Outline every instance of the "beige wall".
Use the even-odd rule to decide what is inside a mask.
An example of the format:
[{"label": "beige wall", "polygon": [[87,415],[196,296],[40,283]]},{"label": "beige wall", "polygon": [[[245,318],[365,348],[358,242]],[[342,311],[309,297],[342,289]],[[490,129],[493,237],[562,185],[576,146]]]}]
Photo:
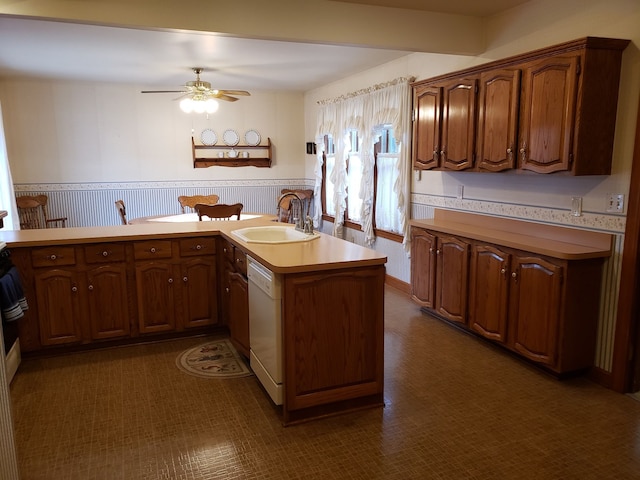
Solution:
[{"label": "beige wall", "polygon": [[[9,157],[15,183],[62,183],[173,180],[202,180],[292,178],[304,178],[303,158],[305,154],[303,139],[303,98],[301,93],[278,93],[258,92],[235,103],[220,102],[220,110],[211,116],[182,113],[171,94],[140,94],[141,86],[5,80],[0,82],[0,98],[2,102]],[[194,169],[191,150],[192,131],[197,141],[203,128],[212,128],[217,134],[221,145],[223,131],[235,128],[242,140],[247,129],[255,129],[260,133],[265,144],[267,137],[272,138],[274,163],[271,169],[214,167]]]},{"label": "beige wall", "polygon": [[[458,184],[464,186],[465,198],[569,210],[571,196],[583,196],[583,210],[593,212],[605,212],[606,193],[628,193],[638,99],[640,93],[640,2],[636,0],[619,0],[533,1],[487,21],[487,43],[492,47],[479,57],[415,53],[403,58],[306,93],[305,98],[306,137],[312,139],[315,132],[317,101],[337,96],[402,76],[412,76],[423,79],[513,55],[586,36],[625,38],[633,41],[624,52],[614,152],[613,175],[607,176],[570,178],[553,175],[506,173],[501,174],[422,172],[420,179],[414,174],[412,182],[412,193],[455,198]],[[312,178],[313,159],[307,157],[307,177]]]}]

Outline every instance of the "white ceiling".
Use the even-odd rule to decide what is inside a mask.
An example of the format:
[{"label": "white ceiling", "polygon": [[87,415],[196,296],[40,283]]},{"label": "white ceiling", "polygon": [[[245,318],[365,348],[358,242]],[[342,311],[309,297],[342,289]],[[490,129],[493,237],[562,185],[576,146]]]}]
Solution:
[{"label": "white ceiling", "polygon": [[[133,84],[150,89],[174,89],[193,79],[192,67],[203,67],[202,80],[211,82],[214,88],[224,89],[306,91],[406,55],[411,52],[375,48],[247,39],[212,33],[139,29],[70,23],[0,15],[0,77],[19,77]],[[478,16],[491,15],[523,3],[528,0],[336,0],[361,4]]]}]

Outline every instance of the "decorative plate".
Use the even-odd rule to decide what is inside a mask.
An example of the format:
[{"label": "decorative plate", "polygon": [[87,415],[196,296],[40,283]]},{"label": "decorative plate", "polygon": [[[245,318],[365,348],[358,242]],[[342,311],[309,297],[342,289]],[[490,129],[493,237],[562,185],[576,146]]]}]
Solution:
[{"label": "decorative plate", "polygon": [[226,145],[230,146],[234,146],[238,144],[239,142],[239,136],[238,134],[235,130],[229,129],[223,133],[223,140]]},{"label": "decorative plate", "polygon": [[201,140],[204,145],[211,146],[216,144],[217,140],[217,135],[212,129],[208,128],[204,129],[201,133]]},{"label": "decorative plate", "polygon": [[256,146],[260,144],[261,138],[259,133],[255,130],[248,130],[245,134],[245,140],[248,146]]}]

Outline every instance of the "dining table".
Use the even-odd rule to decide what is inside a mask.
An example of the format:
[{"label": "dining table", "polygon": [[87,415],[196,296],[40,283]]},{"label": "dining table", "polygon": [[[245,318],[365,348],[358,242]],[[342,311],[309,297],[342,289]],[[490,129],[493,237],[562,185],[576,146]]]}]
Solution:
[{"label": "dining table", "polygon": [[[178,214],[170,214],[147,216],[130,219],[128,223],[133,224],[160,223],[175,223],[198,222],[199,218],[197,212],[188,212],[190,213]],[[247,213],[241,213],[239,221],[254,219],[264,216],[266,214]],[[203,218],[203,221],[238,221],[235,217],[227,219],[215,219]]]}]

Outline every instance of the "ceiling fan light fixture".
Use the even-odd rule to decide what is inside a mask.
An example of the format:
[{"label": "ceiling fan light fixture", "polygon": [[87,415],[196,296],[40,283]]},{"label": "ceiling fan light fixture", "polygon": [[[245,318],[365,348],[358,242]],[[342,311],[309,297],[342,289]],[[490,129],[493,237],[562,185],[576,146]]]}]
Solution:
[{"label": "ceiling fan light fixture", "polygon": [[191,98],[184,98],[184,99],[180,101],[180,109],[185,113],[190,113],[194,110],[193,101]]},{"label": "ceiling fan light fixture", "polygon": [[215,100],[210,98],[205,101],[205,111],[208,113],[213,113],[217,111],[219,107],[219,103]]}]

